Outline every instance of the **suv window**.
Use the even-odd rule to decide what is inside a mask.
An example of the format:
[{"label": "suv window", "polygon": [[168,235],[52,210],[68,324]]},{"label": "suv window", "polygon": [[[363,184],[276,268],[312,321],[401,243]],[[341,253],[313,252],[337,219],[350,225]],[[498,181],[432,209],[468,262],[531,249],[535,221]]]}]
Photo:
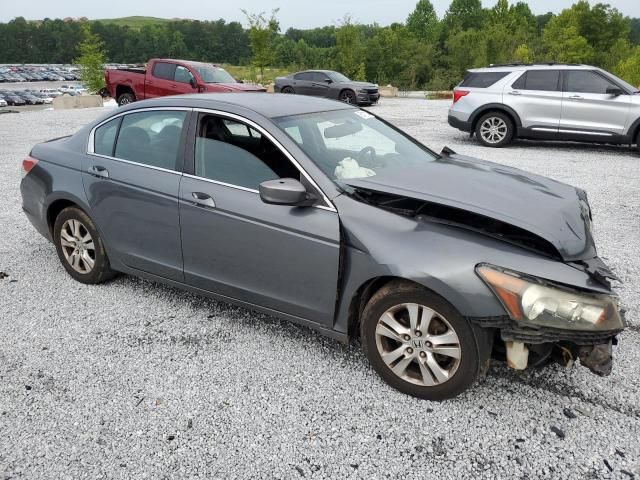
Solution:
[{"label": "suv window", "polygon": [[568,92],[605,94],[608,87],[615,87],[615,85],[603,77],[592,71],[582,70],[566,71],[566,91]]},{"label": "suv window", "polygon": [[186,83],[190,83],[190,82],[193,77],[191,73],[186,67],[182,66],[176,66],[174,78],[176,82]]},{"label": "suv window", "polygon": [[176,64],[161,62],[156,62],[153,68],[152,75],[157,78],[169,80],[174,80],[174,73],[176,69]]},{"label": "suv window", "polygon": [[309,81],[313,80],[313,72],[303,72],[295,75],[294,77],[296,80],[300,80]]},{"label": "suv window", "polygon": [[300,172],[289,160],[282,151],[269,140],[244,123],[212,115],[202,115],[200,119],[196,141],[195,156],[195,175],[228,184],[256,190],[261,182],[281,178],[293,178],[300,179]]},{"label": "suv window", "polygon": [[459,85],[459,87],[486,88],[491,86],[512,72],[506,72],[466,72],[463,80]]},{"label": "suv window", "polygon": [[95,130],[94,139],[94,152],[101,155],[109,156],[113,156],[113,151],[116,137],[122,118],[120,117],[103,124]]},{"label": "suv window", "polygon": [[176,170],[177,161],[182,129],[186,115],[186,111],[149,111],[124,115],[117,138],[114,157],[164,169]]},{"label": "suv window", "polygon": [[524,73],[512,86],[513,89],[545,91],[558,91],[559,89],[560,70],[529,70]]}]

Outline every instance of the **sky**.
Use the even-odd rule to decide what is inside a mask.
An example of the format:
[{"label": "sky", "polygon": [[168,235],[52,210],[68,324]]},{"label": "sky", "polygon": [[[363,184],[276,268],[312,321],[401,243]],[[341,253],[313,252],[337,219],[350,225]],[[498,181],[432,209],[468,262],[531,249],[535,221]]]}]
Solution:
[{"label": "sky", "polygon": [[[29,20],[42,18],[87,17],[91,19],[122,17],[136,15],[170,18],[185,18],[203,20],[216,20],[222,18],[228,21],[245,21],[241,9],[257,13],[279,8],[278,18],[283,31],[290,27],[307,28],[335,24],[346,15],[360,23],[377,23],[381,25],[404,21],[409,13],[414,9],[417,0],[194,0],[190,1],[162,0],[143,1],[139,0],[55,0],[0,0],[0,22],[6,22],[17,16],[22,16]],[[534,14],[541,14],[549,11],[558,12],[575,2],[571,0],[529,0],[528,3]],[[626,15],[633,17],[640,17],[640,0],[599,0],[604,3],[609,3]],[[431,0],[439,16],[443,16],[451,0]],[[493,6],[497,0],[482,0],[485,7]],[[594,5],[598,0],[589,0]]]}]

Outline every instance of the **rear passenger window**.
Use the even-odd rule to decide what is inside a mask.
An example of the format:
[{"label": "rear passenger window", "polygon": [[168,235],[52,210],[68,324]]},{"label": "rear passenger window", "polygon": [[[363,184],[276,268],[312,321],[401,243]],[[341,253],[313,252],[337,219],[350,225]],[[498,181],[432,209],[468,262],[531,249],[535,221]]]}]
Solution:
[{"label": "rear passenger window", "polygon": [[557,70],[529,70],[522,75],[512,86],[513,89],[544,91],[558,91],[560,72]]},{"label": "rear passenger window", "polygon": [[461,87],[482,88],[486,88],[491,86],[512,72],[467,72],[464,77],[463,81],[458,85]]},{"label": "rear passenger window", "polygon": [[169,80],[173,81],[176,69],[176,64],[167,63],[161,62],[156,62],[153,68],[152,75],[157,78]]},{"label": "rear passenger window", "polygon": [[114,157],[146,165],[172,170],[176,170],[178,154],[183,125],[186,115],[185,111],[150,111],[146,112],[134,113],[124,116],[117,140]]},{"label": "rear passenger window", "polygon": [[309,81],[313,80],[313,72],[303,72],[295,75],[294,78],[297,80]]},{"label": "rear passenger window", "polygon": [[608,87],[616,87],[613,84],[601,76],[593,72],[584,70],[585,71],[568,71],[566,74],[566,91],[568,92],[605,94]]},{"label": "rear passenger window", "polygon": [[107,156],[113,156],[113,152],[116,135],[122,118],[120,117],[103,124],[95,130],[94,139],[94,153]]}]

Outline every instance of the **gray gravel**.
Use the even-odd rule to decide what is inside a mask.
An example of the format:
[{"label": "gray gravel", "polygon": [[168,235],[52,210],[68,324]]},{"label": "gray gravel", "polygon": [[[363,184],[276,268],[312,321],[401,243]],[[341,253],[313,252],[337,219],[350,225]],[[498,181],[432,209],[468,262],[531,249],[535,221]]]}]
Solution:
[{"label": "gray gravel", "polygon": [[618,288],[633,328],[621,335],[612,376],[600,379],[579,366],[567,370],[556,366],[522,374],[494,364],[487,378],[459,398],[443,403],[421,401],[399,394],[379,380],[356,345],[345,346],[302,327],[124,275],[105,286],[84,286],[71,280],[59,264],[53,246],[35,232],[20,211],[19,163],[33,143],[73,132],[104,110],[26,112],[0,116],[0,270],[9,276],[0,280],[0,480],[11,478],[409,478],[640,478],[640,289],[640,156],[623,148],[562,144],[520,142],[503,150],[484,149],[446,124],[447,101],[385,100],[372,109],[439,151],[445,144],[457,151],[550,176],[587,189],[592,204],[600,253],[625,282]]}]

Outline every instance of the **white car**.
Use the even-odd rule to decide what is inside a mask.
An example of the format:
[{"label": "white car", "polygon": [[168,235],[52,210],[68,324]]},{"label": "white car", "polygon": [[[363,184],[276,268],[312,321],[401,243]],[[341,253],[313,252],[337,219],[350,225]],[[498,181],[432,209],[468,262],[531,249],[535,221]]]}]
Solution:
[{"label": "white car", "polygon": [[8,105],[6,101],[4,99],[0,98],[0,107],[6,107]]},{"label": "white car", "polygon": [[79,95],[87,93],[87,89],[80,85],[63,85],[60,89],[60,90],[63,94],[67,93],[77,95]]}]

